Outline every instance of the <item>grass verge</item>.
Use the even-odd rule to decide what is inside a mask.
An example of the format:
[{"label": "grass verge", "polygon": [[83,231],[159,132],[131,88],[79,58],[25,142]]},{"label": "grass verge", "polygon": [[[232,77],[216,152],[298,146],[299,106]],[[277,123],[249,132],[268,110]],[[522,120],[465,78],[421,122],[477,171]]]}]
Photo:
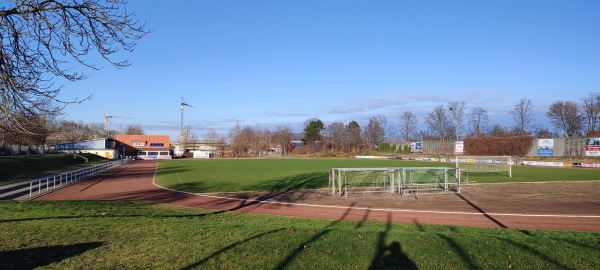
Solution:
[{"label": "grass verge", "polygon": [[600,247],[600,234],[594,233],[550,231],[521,231],[505,229],[487,229],[411,224],[378,223],[279,217],[183,208],[174,206],[141,202],[0,202],[0,259],[3,269],[19,269],[41,267],[56,269],[130,269],[134,268],[167,269],[415,269],[487,269],[510,268],[543,269],[600,269],[600,258],[596,255]]},{"label": "grass verge", "polygon": [[89,163],[85,164],[83,160],[78,158],[74,159],[72,154],[47,154],[45,155],[34,155],[24,156],[4,157],[0,158],[0,185],[3,185],[26,180],[33,179],[44,176],[77,169],[110,161],[97,155],[91,154],[77,154],[88,158]]}]

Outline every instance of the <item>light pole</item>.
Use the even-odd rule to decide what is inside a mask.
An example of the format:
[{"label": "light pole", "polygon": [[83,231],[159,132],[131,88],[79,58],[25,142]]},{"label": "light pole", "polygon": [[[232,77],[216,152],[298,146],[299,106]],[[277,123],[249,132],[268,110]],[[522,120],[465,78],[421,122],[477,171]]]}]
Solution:
[{"label": "light pole", "polygon": [[459,139],[459,128],[457,123],[456,114],[456,109],[454,107],[450,107],[449,110],[452,111],[453,117],[453,123],[455,127],[456,141],[460,140]]}]

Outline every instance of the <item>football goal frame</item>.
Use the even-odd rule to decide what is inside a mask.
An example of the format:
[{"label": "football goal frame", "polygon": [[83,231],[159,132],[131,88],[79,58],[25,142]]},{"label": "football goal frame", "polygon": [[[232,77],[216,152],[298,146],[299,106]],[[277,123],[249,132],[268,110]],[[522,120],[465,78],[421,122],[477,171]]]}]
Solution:
[{"label": "football goal frame", "polygon": [[332,168],[329,175],[329,189],[331,194],[341,196],[348,198],[349,194],[368,193],[396,193],[402,196],[413,195],[418,198],[419,194],[437,193],[441,192],[460,193],[460,178],[456,168],[446,167],[400,167],[396,168]]},{"label": "football goal frame", "polygon": [[512,179],[512,170],[513,160],[511,156],[456,156],[455,161],[456,167],[463,185],[467,193],[477,197],[477,190],[476,179],[472,179],[473,173],[496,173],[500,174],[504,173],[508,173],[508,177]]},{"label": "football goal frame", "polygon": [[511,156],[457,156],[455,159],[456,168],[459,168],[461,173],[478,172],[497,172],[495,173],[507,172],[509,177],[512,177],[512,169],[513,161]]}]

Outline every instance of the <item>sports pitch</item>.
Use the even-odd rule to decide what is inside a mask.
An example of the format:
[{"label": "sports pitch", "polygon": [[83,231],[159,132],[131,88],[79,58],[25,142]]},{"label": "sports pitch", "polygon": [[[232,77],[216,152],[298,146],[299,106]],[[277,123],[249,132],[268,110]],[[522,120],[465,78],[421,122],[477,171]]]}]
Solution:
[{"label": "sports pitch", "polygon": [[[156,183],[167,188],[196,193],[251,191],[283,191],[324,188],[328,187],[328,176],[331,168],[430,167],[454,167],[454,163],[389,160],[353,159],[226,159],[222,160],[176,160],[160,162],[156,177]],[[513,176],[509,178],[507,173],[474,173],[469,176],[480,183],[535,182],[583,181],[593,181],[600,180],[600,170],[573,168],[548,168],[517,166],[513,166]]]},{"label": "sports pitch", "polygon": [[[296,167],[305,166],[303,170],[285,173],[271,174],[258,166],[271,164],[267,171],[284,170],[283,164],[273,165],[271,160],[221,160],[230,171],[216,176],[194,168],[216,167],[219,160],[197,160],[160,162],[160,168],[156,170],[156,162],[131,162],[109,174],[84,181],[49,195],[47,200],[84,200],[67,202],[40,201],[17,203],[0,203],[2,231],[0,246],[0,258],[5,267],[17,269],[32,268],[38,266],[65,269],[97,268],[110,269],[150,268],[155,269],[446,269],[492,269],[507,268],[540,269],[597,269],[600,264],[597,254],[600,239],[598,232],[523,230],[525,223],[545,226],[551,230],[549,223],[593,223],[597,229],[600,216],[582,219],[551,216],[517,216],[478,212],[491,208],[483,198],[493,198],[498,193],[482,190],[478,200],[466,195],[462,204],[468,206],[473,214],[465,215],[430,213],[424,218],[419,211],[384,211],[373,208],[314,208],[294,217],[281,217],[283,213],[299,207],[282,204],[262,204],[249,201],[231,201],[161,189],[151,183],[154,175],[168,179],[179,176],[175,185],[182,185],[187,177],[205,177],[195,181],[203,183],[208,179],[220,179],[229,174],[235,187],[237,177],[246,176],[245,188],[261,187],[275,190],[267,193],[280,194],[276,189],[293,191],[313,186],[326,185],[329,166],[341,167],[341,163],[350,160],[311,160],[307,163],[289,160]],[[595,193],[599,182],[573,178],[573,182],[481,185],[507,190],[507,186],[517,186],[510,192],[521,194],[521,190],[536,190],[540,186],[562,187],[564,193],[572,192],[568,186],[587,186],[583,193]],[[471,227],[426,225],[425,219],[441,225],[450,220],[483,220],[491,229]],[[600,196],[584,198],[579,206],[597,214]],[[457,200],[459,196],[433,196],[419,201],[410,198],[401,204],[426,205],[431,197]],[[521,197],[521,208],[526,208],[539,198],[539,193]],[[499,200],[507,207],[513,205],[500,196]],[[352,167],[363,167],[363,160],[356,160],[361,164],[348,164]],[[568,198],[556,205],[565,205],[574,199]],[[118,202],[107,202],[90,200],[125,200]],[[144,199],[153,203],[131,202]],[[379,216],[381,222],[369,222]],[[336,197],[347,204],[352,201]],[[317,214],[319,219],[305,218]],[[542,204],[546,208],[559,208]],[[508,178],[500,175],[492,178]],[[194,187],[209,187],[205,184]],[[329,210],[340,210],[332,214]]]}]

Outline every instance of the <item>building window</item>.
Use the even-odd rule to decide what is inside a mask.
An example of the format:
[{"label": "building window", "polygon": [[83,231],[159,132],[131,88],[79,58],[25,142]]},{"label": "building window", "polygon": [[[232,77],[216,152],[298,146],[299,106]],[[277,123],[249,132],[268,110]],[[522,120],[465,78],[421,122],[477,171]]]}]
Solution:
[{"label": "building window", "polygon": [[137,141],[139,142],[132,142],[132,146],[135,147],[141,147],[145,146],[145,142],[141,142]]},{"label": "building window", "polygon": [[138,155],[141,156],[143,156],[147,154],[145,151],[140,151]]},{"label": "building window", "polygon": [[158,156],[158,152],[148,152],[148,156]]},{"label": "building window", "polygon": [[164,143],[150,143],[150,146],[153,147],[164,147]]}]

